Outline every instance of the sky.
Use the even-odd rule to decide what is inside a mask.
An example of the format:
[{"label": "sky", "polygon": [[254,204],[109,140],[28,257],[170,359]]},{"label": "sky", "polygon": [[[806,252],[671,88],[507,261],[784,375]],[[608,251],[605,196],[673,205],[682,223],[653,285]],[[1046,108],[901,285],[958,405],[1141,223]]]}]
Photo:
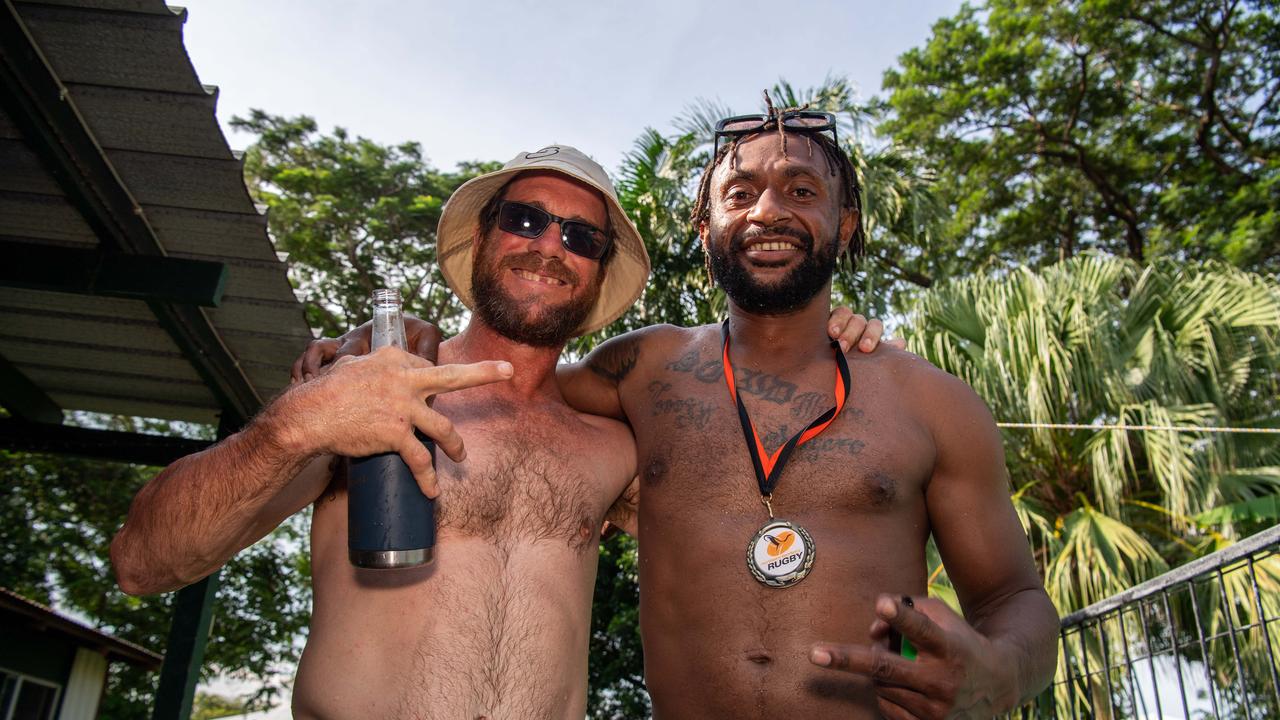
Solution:
[{"label": "sky", "polygon": [[417,140],[433,166],[447,171],[463,160],[507,160],[521,152],[560,142],[578,146],[613,172],[646,126],[663,131],[696,98],[716,100],[736,112],[758,112],[761,91],[783,77],[799,88],[815,86],[829,75],[851,79],[864,99],[879,92],[882,74],[906,50],[924,44],[933,21],[958,11],[961,0],[812,0],[799,17],[789,2],[666,0],[642,3],[573,0],[564,2],[327,0],[173,0],[188,8],[184,42],[202,83],[219,86],[218,115],[233,149],[243,149],[254,138],[230,130],[229,119],[254,107],[276,115],[311,115],[326,132],[338,125],[383,144]]}]

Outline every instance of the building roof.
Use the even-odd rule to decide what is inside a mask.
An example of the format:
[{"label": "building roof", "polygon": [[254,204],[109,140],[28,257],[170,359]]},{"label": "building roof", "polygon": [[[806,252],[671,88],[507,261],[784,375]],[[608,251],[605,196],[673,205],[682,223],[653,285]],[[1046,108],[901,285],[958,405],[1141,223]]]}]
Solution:
[{"label": "building roof", "polygon": [[[288,382],[289,366],[312,335],[267,234],[265,213],[254,204],[245,186],[241,158],[230,151],[215,117],[217,90],[201,83],[182,45],[186,10],[168,7],[160,0],[18,0],[0,7],[3,55],[0,59],[0,283],[0,362],[7,387],[15,371],[61,410],[79,410],[214,423],[225,409],[244,421]],[[57,423],[54,411],[38,419]],[[13,396],[0,398],[13,411]]]},{"label": "building roof", "polygon": [[54,633],[69,638],[78,645],[101,652],[109,661],[120,660],[148,670],[158,670],[163,659],[162,656],[133,643],[110,635],[60,613],[44,605],[19,595],[8,589],[0,587],[0,615],[18,615],[43,632]]}]

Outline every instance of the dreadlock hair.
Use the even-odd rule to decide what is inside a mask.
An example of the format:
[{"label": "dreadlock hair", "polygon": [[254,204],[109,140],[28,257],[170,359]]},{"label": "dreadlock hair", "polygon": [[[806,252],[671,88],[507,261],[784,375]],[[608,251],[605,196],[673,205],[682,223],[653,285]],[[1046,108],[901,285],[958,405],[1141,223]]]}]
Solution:
[{"label": "dreadlock hair", "polygon": [[[777,130],[783,157],[787,156],[786,134],[791,133],[805,136],[811,157],[815,142],[823,152],[833,177],[838,177],[842,208],[850,208],[857,212],[857,221],[846,252],[851,271],[857,268],[857,263],[865,254],[865,233],[862,212],[862,192],[856,172],[848,156],[833,139],[819,132],[801,131],[783,126],[783,115],[788,109],[774,111],[770,102],[770,118],[759,132],[749,135],[732,137],[728,143],[717,151],[704,170],[691,216],[691,220],[696,228],[710,219],[710,194],[713,174],[716,168],[728,157],[732,168],[736,163],[736,153],[740,142],[774,130]],[[704,263],[710,276],[709,258],[704,251]]]}]

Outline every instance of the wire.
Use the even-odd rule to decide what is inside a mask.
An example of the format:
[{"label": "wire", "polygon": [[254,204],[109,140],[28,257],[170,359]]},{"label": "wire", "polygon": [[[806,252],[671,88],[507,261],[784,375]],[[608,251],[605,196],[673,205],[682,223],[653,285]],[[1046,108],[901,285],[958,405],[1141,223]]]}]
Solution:
[{"label": "wire", "polygon": [[1081,430],[1140,430],[1186,432],[1217,433],[1280,434],[1280,428],[1251,428],[1200,426],[1127,425],[1113,424],[1103,424],[1099,425],[1067,423],[1031,423],[997,422],[997,426],[1003,428],[1035,428]]}]

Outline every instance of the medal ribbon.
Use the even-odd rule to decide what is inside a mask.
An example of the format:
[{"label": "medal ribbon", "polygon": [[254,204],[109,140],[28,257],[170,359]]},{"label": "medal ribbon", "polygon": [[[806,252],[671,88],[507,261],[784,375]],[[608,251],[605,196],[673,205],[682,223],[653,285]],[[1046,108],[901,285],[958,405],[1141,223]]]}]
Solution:
[{"label": "medal ribbon", "polygon": [[832,340],[837,366],[835,382],[835,405],[810,423],[805,429],[793,436],[771,455],[764,449],[753,423],[737,390],[729,354],[730,335],[728,318],[722,324],[723,346],[723,365],[726,383],[730,393],[736,404],[739,417],[762,497],[769,498],[780,479],[781,474],[794,449],[822,433],[834,420],[842,410],[846,401],[850,382],[850,374],[847,361],[837,342]]}]

